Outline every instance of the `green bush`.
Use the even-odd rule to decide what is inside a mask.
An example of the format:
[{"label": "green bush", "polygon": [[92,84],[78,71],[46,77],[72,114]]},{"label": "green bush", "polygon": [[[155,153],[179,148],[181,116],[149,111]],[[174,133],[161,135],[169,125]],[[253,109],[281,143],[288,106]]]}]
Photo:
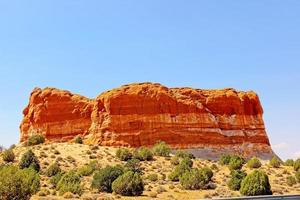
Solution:
[{"label": "green bush", "polygon": [[251,168],[249,169],[260,168],[262,164],[261,164],[260,160],[256,157],[252,157],[247,163],[247,167]]},{"label": "green bush", "polygon": [[19,165],[21,169],[26,168],[32,168],[37,171],[41,170],[40,169],[40,164],[38,159],[32,151],[33,150],[29,150],[23,154],[20,161]]},{"label": "green bush", "polygon": [[293,176],[288,176],[286,182],[287,180],[287,185],[290,186],[292,186],[296,184],[297,182],[295,177]]},{"label": "green bush", "polygon": [[176,166],[174,170],[170,173],[168,177],[170,179],[168,180],[175,181],[179,181],[179,177],[184,173],[186,172],[184,171],[188,171],[191,170],[193,163],[193,162],[189,157],[188,159],[187,157],[183,159],[180,163],[180,164]]},{"label": "green bush", "polygon": [[227,154],[222,154],[219,159],[219,164],[224,165],[228,165],[231,159],[231,155]]},{"label": "green bush", "polygon": [[15,158],[15,154],[14,154],[13,150],[9,149],[5,150],[2,152],[2,155],[3,161],[8,162],[13,162]]},{"label": "green bush", "polygon": [[268,176],[262,171],[260,170],[254,170],[254,171],[246,176],[243,180],[241,184],[240,193],[243,195],[249,196],[264,195],[270,195],[272,194],[271,187],[270,185]]},{"label": "green bush", "polygon": [[81,195],[83,191],[83,189],[81,185],[81,180],[79,174],[78,176],[74,170],[73,170],[64,174],[59,181],[56,188],[59,192],[60,196],[61,195],[67,192],[72,192],[70,193]]},{"label": "green bush", "polygon": [[244,172],[240,170],[235,170],[231,171],[231,177],[230,179],[227,183],[228,187],[232,190],[237,191],[240,189],[242,180],[246,177],[247,174]]},{"label": "green bush", "polygon": [[191,159],[195,159],[195,156],[193,154],[186,151],[181,150],[177,150],[179,151],[176,151],[175,157],[176,156],[180,158],[182,158],[189,157]]},{"label": "green bush", "polygon": [[81,136],[76,136],[74,140],[75,143],[79,144],[83,144],[83,141]]},{"label": "green bush", "polygon": [[31,146],[41,144],[45,142],[45,137],[42,135],[32,135],[34,136],[30,136],[28,139],[26,144],[27,146]]},{"label": "green bush", "polygon": [[171,151],[171,149],[164,141],[160,141],[158,142],[152,147],[152,152],[153,150],[154,155],[167,157],[167,155],[168,157]]},{"label": "green bush", "polygon": [[97,161],[91,161],[91,162],[81,167],[77,170],[77,174],[82,177],[83,176],[88,176],[92,175],[97,168],[98,168],[98,164]]},{"label": "green bush", "polygon": [[58,173],[50,178],[50,183],[55,187],[57,187],[58,182],[59,182],[64,174],[64,172],[62,171]]},{"label": "green bush", "polygon": [[233,155],[233,157],[232,155],[229,163],[228,166],[230,170],[236,170],[241,169],[243,165],[245,162],[245,161],[242,157],[235,155]]},{"label": "green bush", "polygon": [[294,166],[294,160],[292,159],[287,159],[284,163],[285,166]]},{"label": "green bush", "polygon": [[153,154],[150,149],[149,149],[145,147],[142,147],[138,148],[138,149],[134,151],[133,157],[136,159],[140,160],[141,161],[147,161],[145,160],[149,161],[153,159]]},{"label": "green bush", "polygon": [[158,180],[158,175],[154,173],[150,174],[147,176],[147,179],[153,182],[154,182]]},{"label": "green bush", "polygon": [[51,177],[56,175],[56,174],[61,172],[61,170],[57,162],[54,162],[54,163],[50,165],[47,169],[45,173],[46,176]]},{"label": "green bush", "polygon": [[126,161],[132,158],[133,155],[132,154],[128,149],[123,148],[119,148],[116,152],[116,157],[122,161]]},{"label": "green bush", "polygon": [[213,173],[210,168],[204,167],[205,168],[197,169],[186,170],[179,178],[180,183],[183,188],[186,189],[194,190],[202,188],[210,182],[213,175]]},{"label": "green bush", "polygon": [[31,169],[22,169],[22,170],[15,166],[11,165],[7,165],[0,168],[0,200],[29,200],[31,196],[37,192],[39,190],[40,186],[40,180],[39,175],[35,170]]},{"label": "green bush", "polygon": [[112,184],[112,190],[116,193],[125,196],[138,196],[142,194],[143,193],[144,187],[143,181],[139,173],[135,173],[131,171],[129,171],[125,173],[117,178]]},{"label": "green bush", "polygon": [[100,192],[112,192],[112,185],[113,181],[117,179],[119,176],[123,174],[123,168],[120,166],[108,166],[104,168],[99,170],[94,174],[92,182],[92,188],[96,189]]},{"label": "green bush", "polygon": [[269,162],[270,166],[274,167],[275,168],[279,168],[281,164],[281,161],[275,156],[273,156],[271,160]]},{"label": "green bush", "polygon": [[296,173],[295,175],[298,182],[300,183],[300,168]]},{"label": "green bush", "polygon": [[298,159],[294,162],[294,166],[293,166],[295,171],[298,171],[300,168],[300,158]]},{"label": "green bush", "polygon": [[134,158],[129,160],[128,160],[125,165],[124,168],[125,166],[125,171],[132,171],[137,173],[141,173],[142,171],[140,160]]}]

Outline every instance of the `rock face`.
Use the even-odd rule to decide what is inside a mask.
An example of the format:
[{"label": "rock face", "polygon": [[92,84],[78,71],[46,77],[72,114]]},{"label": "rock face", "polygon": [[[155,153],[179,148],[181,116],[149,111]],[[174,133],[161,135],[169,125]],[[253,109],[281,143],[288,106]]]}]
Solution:
[{"label": "rock face", "polygon": [[175,148],[183,148],[191,151],[198,156],[214,158],[221,153],[239,153],[249,157],[255,155],[262,158],[268,158],[274,155],[267,137],[262,116],[263,112],[258,96],[253,92],[240,92],[233,89],[211,90],[206,90],[187,88],[168,88],[159,84],[147,83],[137,83],[122,86],[100,94],[96,99],[91,99],[62,90],[51,88],[40,89],[36,87],[31,94],[28,106],[23,111],[24,117],[20,126],[21,134],[21,142],[26,140],[30,135],[43,134],[47,141],[68,141],[79,135],[83,136],[86,143],[114,146],[129,146],[134,147],[152,145],[159,140],[163,140]]}]

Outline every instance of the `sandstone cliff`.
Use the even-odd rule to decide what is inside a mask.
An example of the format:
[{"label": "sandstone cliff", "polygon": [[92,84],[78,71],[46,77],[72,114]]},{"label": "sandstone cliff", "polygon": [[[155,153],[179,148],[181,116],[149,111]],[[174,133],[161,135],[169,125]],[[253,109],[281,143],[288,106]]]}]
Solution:
[{"label": "sandstone cliff", "polygon": [[21,134],[21,142],[26,140],[31,134],[44,134],[47,141],[68,141],[78,135],[84,136],[85,142],[96,144],[112,146],[130,146],[135,147],[154,144],[158,140],[163,140],[175,148],[183,148],[188,149],[199,156],[214,157],[221,153],[230,152],[239,153],[249,156],[255,155],[265,159],[271,157],[273,153],[266,133],[262,116],[263,112],[258,96],[253,92],[241,92],[233,89],[211,90],[206,90],[187,88],[168,88],[159,84],[147,83],[136,83],[122,86],[100,94],[96,99],[91,99],[62,90],[51,88],[40,89],[36,87],[31,94],[28,106],[23,111],[24,117],[20,126]]}]

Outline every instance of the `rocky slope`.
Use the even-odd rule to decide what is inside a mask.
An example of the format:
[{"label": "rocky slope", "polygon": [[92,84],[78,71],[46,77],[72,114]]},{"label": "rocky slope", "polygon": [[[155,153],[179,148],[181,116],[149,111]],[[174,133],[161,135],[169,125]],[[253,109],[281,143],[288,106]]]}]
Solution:
[{"label": "rocky slope", "polygon": [[258,96],[253,92],[241,92],[233,89],[211,90],[206,90],[187,88],[168,88],[160,84],[146,83],[136,83],[122,86],[100,94],[97,98],[91,99],[66,91],[53,88],[35,88],[31,94],[28,106],[23,111],[24,117],[20,126],[21,134],[21,142],[26,140],[32,134],[44,134],[47,141],[68,141],[78,135],[83,136],[86,143],[114,146],[127,146],[136,147],[144,145],[152,145],[158,140],[163,140],[175,148],[184,148],[190,150],[197,156],[213,158],[225,152],[239,153],[249,156],[255,155],[264,158],[270,158],[273,154],[265,129],[262,116],[263,112]]}]

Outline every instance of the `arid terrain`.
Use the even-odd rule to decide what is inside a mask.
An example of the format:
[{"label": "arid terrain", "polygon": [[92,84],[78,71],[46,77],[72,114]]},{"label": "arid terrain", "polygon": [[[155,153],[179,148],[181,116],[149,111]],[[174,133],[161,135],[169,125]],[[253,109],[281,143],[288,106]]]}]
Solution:
[{"label": "arid terrain", "polygon": [[[126,197],[112,193],[99,192],[95,190],[91,189],[92,175],[88,176],[82,177],[82,185],[84,189],[82,196],[74,195],[69,196],[68,198],[81,199],[131,199],[148,199],[152,198],[167,199],[196,199],[218,197],[225,197],[240,196],[239,191],[231,191],[227,185],[230,175],[230,171],[227,166],[221,165],[216,161],[197,159],[193,159],[193,167],[198,168],[205,166],[212,168],[213,172],[212,185],[215,185],[210,189],[188,190],[183,189],[179,182],[173,182],[168,180],[168,176],[175,167],[171,162],[174,155],[172,154],[168,157],[154,156],[152,161],[141,161],[142,177],[145,185],[145,189],[141,196],[135,197]],[[50,144],[42,144],[26,147],[19,145],[13,148],[13,152],[17,155],[13,164],[17,164],[20,160],[21,155],[29,149],[32,149],[34,153],[39,159],[41,166],[40,174],[41,178],[40,191],[30,198],[33,199],[64,199],[66,196],[58,194],[50,183],[49,178],[44,173],[50,165],[56,161],[63,171],[78,169],[92,161],[97,161],[99,169],[106,166],[119,164],[124,165],[125,161],[120,161],[115,155],[118,148],[89,145],[70,143],[52,143]],[[282,165],[278,168],[274,168],[269,165],[267,161],[262,161],[262,165],[260,168],[268,174],[273,194],[293,194],[300,193],[300,183],[289,187],[286,180],[288,175],[294,175],[294,171],[292,166],[286,166]],[[149,174],[158,174],[158,179],[152,181],[147,178]],[[248,173],[253,170],[244,165],[242,169]],[[0,163],[4,163],[2,159]]]}]

